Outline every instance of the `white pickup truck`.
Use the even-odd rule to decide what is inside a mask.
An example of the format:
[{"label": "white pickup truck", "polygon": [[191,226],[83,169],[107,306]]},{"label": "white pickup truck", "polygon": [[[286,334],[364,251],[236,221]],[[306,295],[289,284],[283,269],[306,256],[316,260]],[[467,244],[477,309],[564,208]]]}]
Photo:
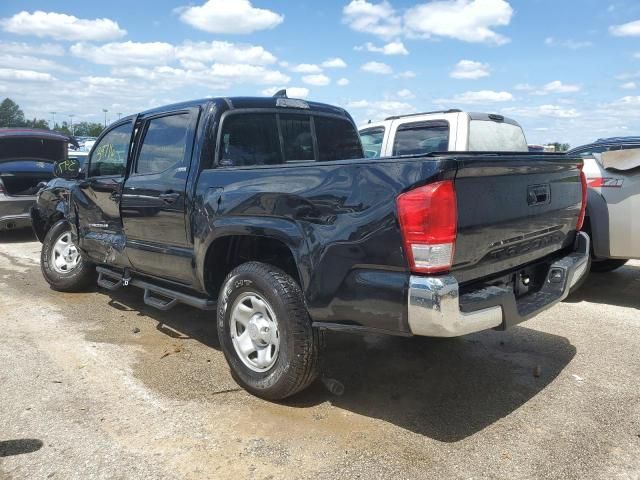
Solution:
[{"label": "white pickup truck", "polygon": [[517,122],[501,115],[484,113],[470,113],[455,109],[439,111],[388,117],[384,121],[366,124],[359,129],[366,157],[370,158],[403,155],[423,154],[431,152],[461,151],[496,151],[525,152],[529,150],[523,130]]}]

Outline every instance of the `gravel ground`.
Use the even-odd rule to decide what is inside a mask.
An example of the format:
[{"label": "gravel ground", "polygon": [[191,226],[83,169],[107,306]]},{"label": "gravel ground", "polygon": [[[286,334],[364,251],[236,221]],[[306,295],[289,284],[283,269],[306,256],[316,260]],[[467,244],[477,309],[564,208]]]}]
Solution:
[{"label": "gravel ground", "polygon": [[427,478],[541,478],[576,479],[601,478],[640,479],[640,262],[633,262],[614,273],[593,275],[576,297],[507,332],[486,332],[452,340],[328,334],[326,375],[344,383],[345,395],[333,396],[319,383],[293,399],[277,405],[249,396],[233,382],[221,353],[211,315],[184,306],[163,313],[144,306],[141,291],[132,288],[109,294],[98,290],[80,294],[62,294],[51,291],[40,275],[39,246],[28,232],[0,232],[0,479],[189,479],[212,478],[256,479]]}]

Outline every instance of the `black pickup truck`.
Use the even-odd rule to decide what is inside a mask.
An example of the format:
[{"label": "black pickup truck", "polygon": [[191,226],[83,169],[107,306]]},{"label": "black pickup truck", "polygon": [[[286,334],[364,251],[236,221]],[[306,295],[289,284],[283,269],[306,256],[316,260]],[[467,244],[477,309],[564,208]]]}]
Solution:
[{"label": "black pickup truck", "polygon": [[146,304],[165,310],[180,302],[206,310],[216,310],[219,340],[236,381],[250,392],[268,399],[282,399],[307,387],[319,373],[321,333],[326,330],[448,337],[489,329],[503,329],[526,320],[564,298],[588,268],[589,237],[579,231],[585,214],[586,192],[581,160],[562,155],[540,155],[524,153],[446,153],[365,160],[357,131],[349,114],[342,108],[278,96],[274,98],[217,98],[172,105],[124,118],[106,129],[96,143],[81,174],[72,159],[56,164],[55,173],[66,181],[52,183],[41,192],[32,213],[34,229],[42,243],[42,272],[55,290],[79,290],[94,282],[110,290],[132,285],[143,289]]}]

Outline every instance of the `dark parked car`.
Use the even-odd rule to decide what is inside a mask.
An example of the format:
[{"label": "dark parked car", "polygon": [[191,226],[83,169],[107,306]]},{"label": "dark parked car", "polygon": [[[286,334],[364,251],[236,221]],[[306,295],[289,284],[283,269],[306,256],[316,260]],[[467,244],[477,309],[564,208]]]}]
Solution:
[{"label": "dark parked car", "polygon": [[503,329],[525,320],[565,298],[587,269],[589,238],[580,231],[586,206],[586,188],[579,169],[582,160],[560,155],[538,155],[526,153],[447,153],[366,159],[353,120],[343,108],[281,97],[273,98],[217,98],[167,106],[122,119],[105,130],[90,153],[85,175],[71,161],[56,169],[63,177],[77,178],[65,192],[42,191],[34,214],[34,224],[43,244],[41,261],[44,277],[55,290],[74,291],[95,282],[109,290],[130,286],[141,287],[147,304],[165,311],[179,302],[215,312],[219,341],[236,381],[252,393],[270,399],[282,399],[307,387],[319,373],[322,330],[450,337],[488,329]]},{"label": "dark parked car", "polygon": [[0,230],[27,227],[32,223],[29,213],[31,207],[34,203],[40,183],[49,181],[53,176],[53,166],[54,162],[66,159],[69,143],[76,143],[71,137],[52,131],[32,129],[0,129]]}]

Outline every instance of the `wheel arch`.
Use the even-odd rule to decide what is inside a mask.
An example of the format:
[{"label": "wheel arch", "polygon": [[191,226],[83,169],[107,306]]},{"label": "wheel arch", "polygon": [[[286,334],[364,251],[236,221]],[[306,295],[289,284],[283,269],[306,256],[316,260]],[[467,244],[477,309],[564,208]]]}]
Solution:
[{"label": "wheel arch", "polygon": [[203,246],[196,262],[197,275],[203,291],[215,297],[227,274],[240,264],[250,261],[258,261],[278,267],[294,278],[300,285],[304,293],[309,280],[308,255],[304,239],[295,222],[277,219],[269,219],[265,222],[259,222],[249,217],[232,221],[221,222],[215,226]]}]

